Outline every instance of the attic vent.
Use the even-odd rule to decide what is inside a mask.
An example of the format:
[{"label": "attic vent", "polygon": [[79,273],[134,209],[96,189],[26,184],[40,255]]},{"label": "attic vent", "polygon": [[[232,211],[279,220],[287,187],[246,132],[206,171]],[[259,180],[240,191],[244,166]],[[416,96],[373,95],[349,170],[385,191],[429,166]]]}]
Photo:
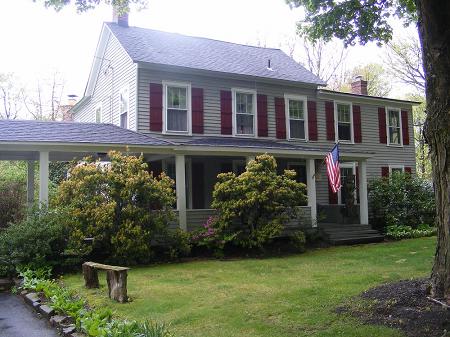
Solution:
[{"label": "attic vent", "polygon": [[271,65],[271,61],[272,60],[268,59],[267,68],[269,71],[273,71],[273,69]]}]

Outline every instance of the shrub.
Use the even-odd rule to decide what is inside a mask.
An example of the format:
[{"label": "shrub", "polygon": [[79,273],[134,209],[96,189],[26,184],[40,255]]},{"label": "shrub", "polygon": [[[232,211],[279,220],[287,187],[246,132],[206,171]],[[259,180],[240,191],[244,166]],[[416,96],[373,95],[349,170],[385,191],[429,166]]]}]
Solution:
[{"label": "shrub", "polygon": [[386,234],[387,237],[394,240],[398,240],[410,238],[414,238],[432,236],[436,234],[436,228],[425,224],[423,224],[414,229],[410,226],[402,225],[392,225],[387,227]]},{"label": "shrub", "polygon": [[67,229],[62,225],[64,215],[54,210],[44,209],[32,211],[22,222],[16,224],[12,224],[6,229],[0,232],[0,264],[3,268],[4,273],[13,274],[17,267],[26,265],[34,269],[41,268],[45,266],[49,266],[58,267],[64,264],[65,259],[63,254],[66,248],[68,233]]},{"label": "shrub", "polygon": [[168,231],[167,235],[164,239],[163,245],[165,245],[165,249],[167,254],[170,259],[176,259],[182,257],[188,256],[191,251],[191,241],[190,234],[182,229],[177,229],[173,231]]},{"label": "shrub", "polygon": [[369,199],[370,207],[373,213],[372,225],[379,229],[394,225],[398,226],[402,225],[414,228],[423,223],[434,223],[435,206],[434,195],[433,191],[429,184],[424,181],[409,174],[394,173],[392,176],[372,180],[369,185]]},{"label": "shrub", "polygon": [[7,182],[2,182],[0,185],[0,230],[7,227],[11,223],[17,223],[23,220],[24,216],[26,212],[26,194],[25,192],[26,188],[24,183],[20,182],[14,182],[11,181]]},{"label": "shrub", "polygon": [[[71,249],[79,254],[85,254],[91,251],[99,258],[104,258],[109,261],[130,264],[148,262],[152,255],[151,243],[155,236],[165,233],[169,221],[173,219],[173,213],[171,209],[176,200],[172,180],[164,174],[157,178],[150,174],[147,165],[143,161],[143,157],[125,156],[113,151],[108,154],[111,162],[105,166],[88,159],[84,162],[71,168],[69,172],[69,178],[60,184],[56,198],[56,205],[64,208],[67,222],[71,230],[69,243]],[[92,244],[88,249],[85,243],[85,238],[93,238]]]},{"label": "shrub", "polygon": [[302,231],[298,231],[296,232],[290,236],[290,242],[292,246],[296,252],[305,252],[306,250],[306,237],[304,232]]},{"label": "shrub", "polygon": [[280,234],[285,223],[297,216],[297,206],[306,204],[306,186],[295,181],[295,171],[286,170],[282,175],[277,175],[276,162],[272,156],[265,154],[257,157],[248,164],[245,172],[239,175],[232,173],[223,173],[218,175],[218,181],[214,187],[212,207],[217,209],[218,213],[217,218],[205,227],[207,235],[201,239],[209,244],[214,244],[222,247],[229,241],[239,247],[247,248],[261,248],[272,239]]}]

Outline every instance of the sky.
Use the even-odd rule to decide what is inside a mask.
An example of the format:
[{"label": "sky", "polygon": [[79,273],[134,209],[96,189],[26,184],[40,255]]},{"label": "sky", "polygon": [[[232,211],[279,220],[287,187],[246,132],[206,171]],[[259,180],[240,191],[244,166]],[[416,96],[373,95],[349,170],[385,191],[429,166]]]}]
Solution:
[{"label": "sky", "polygon": [[[78,15],[73,6],[68,6],[58,13],[53,9],[44,7],[42,0],[0,0],[0,27],[2,47],[0,51],[0,72],[14,73],[28,86],[33,86],[38,79],[48,77],[56,71],[65,79],[65,90],[64,95],[75,94],[82,97],[85,88],[101,28],[103,22],[112,20],[112,8],[103,4],[92,10]],[[139,11],[133,7],[129,16],[129,25],[156,29],[190,35],[212,38],[232,42],[280,48],[285,46],[285,41],[295,37],[296,23],[302,16],[302,9],[291,10],[284,0],[170,0],[149,0],[149,5],[147,9]],[[359,46],[350,48],[347,60],[347,68],[380,61],[383,50],[372,43],[363,47]],[[394,23],[394,31],[399,37],[406,33],[402,26]],[[301,50],[293,57],[301,59]]]}]

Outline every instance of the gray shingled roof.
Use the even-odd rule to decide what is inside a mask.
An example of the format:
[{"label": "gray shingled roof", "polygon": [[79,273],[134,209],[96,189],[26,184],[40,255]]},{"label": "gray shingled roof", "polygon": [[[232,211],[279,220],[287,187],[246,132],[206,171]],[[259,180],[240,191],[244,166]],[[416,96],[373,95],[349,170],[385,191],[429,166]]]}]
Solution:
[{"label": "gray shingled roof", "polygon": [[[205,38],[188,36],[149,29],[134,27],[123,27],[113,23],[105,23],[135,62],[141,62],[184,67],[219,72],[298,82],[319,85],[325,85],[323,81],[295,61],[279,49],[256,47],[226,42]],[[273,70],[267,69],[269,59]]]},{"label": "gray shingled roof", "polygon": [[184,145],[204,146],[217,147],[228,147],[270,149],[302,150],[307,151],[320,151],[319,149],[303,147],[295,144],[289,143],[284,143],[275,141],[267,140],[262,140],[246,138],[213,137],[206,137],[204,138],[200,138],[184,143]]},{"label": "gray shingled roof", "polygon": [[28,120],[0,120],[0,142],[36,142],[53,143],[57,142],[64,143],[81,143],[104,144],[136,145],[141,146],[156,146],[173,145],[172,143],[153,137],[148,136],[110,124],[63,122],[38,121]]}]

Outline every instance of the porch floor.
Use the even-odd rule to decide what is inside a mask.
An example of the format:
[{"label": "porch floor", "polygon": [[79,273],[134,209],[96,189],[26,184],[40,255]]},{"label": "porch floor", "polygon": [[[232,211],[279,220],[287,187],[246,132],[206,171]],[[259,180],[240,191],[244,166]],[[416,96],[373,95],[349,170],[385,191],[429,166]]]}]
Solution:
[{"label": "porch floor", "polygon": [[384,240],[384,236],[379,232],[371,228],[370,225],[354,224],[323,223],[319,223],[318,228],[322,229],[325,233],[328,239],[328,242],[334,245],[341,245],[356,244],[367,243],[380,242]]}]

